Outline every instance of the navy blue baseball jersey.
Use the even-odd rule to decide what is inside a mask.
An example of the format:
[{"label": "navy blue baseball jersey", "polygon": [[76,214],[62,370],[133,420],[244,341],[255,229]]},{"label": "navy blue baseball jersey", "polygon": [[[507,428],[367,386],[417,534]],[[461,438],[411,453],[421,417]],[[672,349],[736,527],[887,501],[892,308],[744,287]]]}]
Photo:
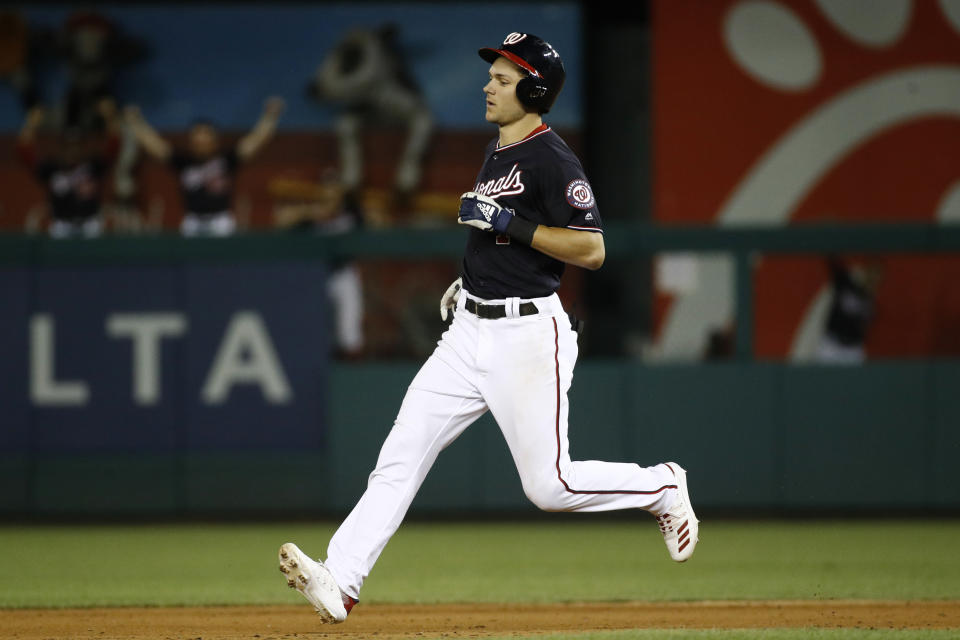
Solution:
[{"label": "navy blue baseball jersey", "polygon": [[59,157],[38,158],[37,150],[35,144],[29,141],[19,141],[17,148],[22,160],[34,173],[46,193],[51,215],[54,219],[66,221],[83,221],[100,213],[105,183],[109,173],[109,169],[119,149],[119,140],[113,135],[107,139],[104,151],[86,155],[81,158],[69,161]]},{"label": "navy blue baseball jersey", "polygon": [[[549,126],[543,125],[518,142],[500,147],[495,139],[486,148],[485,159],[473,191],[495,199],[500,205],[513,211],[515,215],[538,224],[602,233],[601,221],[591,186],[585,176],[580,162],[562,139]],[[466,290],[477,297],[489,299],[546,297],[557,290],[565,267],[564,263],[506,236],[470,228],[463,264],[463,283]]]},{"label": "navy blue baseball jersey", "polygon": [[239,160],[235,149],[229,149],[204,159],[197,158],[188,152],[175,152],[171,157],[169,163],[177,172],[185,211],[192,214],[209,215],[229,211],[231,207],[234,185],[234,178],[238,168]]},{"label": "navy blue baseball jersey", "polygon": [[108,161],[100,157],[93,157],[74,163],[65,163],[55,159],[47,159],[36,165],[35,174],[46,191],[51,214],[54,219],[68,221],[83,221],[100,213],[103,190],[109,167]]}]

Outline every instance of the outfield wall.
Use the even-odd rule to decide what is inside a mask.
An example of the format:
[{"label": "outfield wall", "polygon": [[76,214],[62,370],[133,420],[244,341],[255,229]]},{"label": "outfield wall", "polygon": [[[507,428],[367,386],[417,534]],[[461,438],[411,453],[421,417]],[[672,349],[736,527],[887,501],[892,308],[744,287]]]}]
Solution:
[{"label": "outfield wall", "polygon": [[[451,256],[462,250],[462,234],[405,230],[330,238],[243,235],[229,240],[186,240],[174,237],[122,238],[64,242],[18,236],[0,238],[0,515],[143,514],[156,516],[259,513],[312,516],[346,512],[359,496],[418,362],[338,363],[329,360],[324,260],[332,255]],[[807,509],[960,508],[960,360],[878,360],[859,367],[818,367],[754,361],[748,349],[739,349],[738,359],[722,363],[651,366],[628,360],[585,360],[577,367],[570,395],[571,453],[575,458],[652,463],[674,459],[689,468],[696,502],[704,508]],[[733,250],[748,267],[748,248],[953,251],[960,237],[941,229],[862,229],[817,232],[633,230],[610,242],[610,254],[676,248]],[[486,415],[442,455],[413,506],[416,511],[531,511],[496,424]],[[741,292],[749,303],[750,270],[743,269]],[[750,305],[741,301],[738,316],[750,319]]]},{"label": "outfield wall", "polygon": [[[876,363],[857,368],[798,367],[775,364],[731,364],[647,367],[630,363],[587,361],[578,365],[571,394],[571,445],[573,456],[648,463],[673,459],[687,465],[697,506],[716,508],[960,508],[960,468],[955,464],[960,448],[960,402],[955,390],[960,386],[960,363]],[[331,366],[325,444],[292,449],[232,450],[55,452],[6,454],[0,458],[0,508],[5,514],[138,513],[165,515],[265,511],[293,515],[318,515],[348,510],[359,495],[417,364],[343,364]],[[530,511],[501,435],[488,414],[443,453],[413,506],[416,512],[506,510]],[[265,434],[283,425],[260,425]]]},{"label": "outfield wall", "polygon": [[[875,363],[857,368],[800,367],[776,364],[724,364],[649,367],[623,361],[584,361],[577,366],[570,395],[570,452],[575,459],[601,459],[649,464],[676,459],[687,467],[698,505],[713,508],[839,509],[846,507],[960,507],[960,467],[954,463],[960,453],[960,363]],[[337,367],[331,378],[332,501],[336,508],[349,508],[359,493],[415,367]],[[414,505],[422,509],[529,509],[499,430],[488,414],[444,452]]]}]

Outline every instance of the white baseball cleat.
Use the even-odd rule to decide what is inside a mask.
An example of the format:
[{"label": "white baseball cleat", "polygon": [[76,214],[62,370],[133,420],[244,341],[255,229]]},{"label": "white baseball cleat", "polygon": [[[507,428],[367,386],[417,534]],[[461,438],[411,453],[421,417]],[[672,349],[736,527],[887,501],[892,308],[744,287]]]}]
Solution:
[{"label": "white baseball cleat", "polygon": [[285,543],[279,549],[279,569],[285,576],[289,587],[297,589],[314,607],[324,623],[339,623],[344,621],[356,601],[342,592],[330,572],[321,562],[312,560],[293,543]]},{"label": "white baseball cleat", "polygon": [[686,471],[675,462],[663,463],[672,471],[676,478],[678,495],[676,502],[668,511],[656,518],[670,555],[672,559],[678,562],[684,562],[692,556],[699,539],[699,522],[696,518],[690,501],[686,478]]}]

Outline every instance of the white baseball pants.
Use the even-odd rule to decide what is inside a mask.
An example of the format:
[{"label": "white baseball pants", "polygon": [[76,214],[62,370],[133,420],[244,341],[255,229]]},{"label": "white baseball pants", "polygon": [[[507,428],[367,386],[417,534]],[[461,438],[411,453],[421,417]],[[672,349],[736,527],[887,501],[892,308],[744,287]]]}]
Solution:
[{"label": "white baseball pants", "polygon": [[232,212],[226,211],[208,215],[200,215],[188,212],[185,214],[180,227],[182,235],[189,237],[199,237],[203,236],[216,237],[223,237],[233,235],[236,230],[236,221]]},{"label": "white baseball pants", "polygon": [[93,238],[98,237],[102,234],[103,223],[101,217],[98,215],[88,219],[76,221],[70,220],[53,219],[50,223],[49,230],[49,235],[54,238],[61,239],[75,237]]},{"label": "white baseball pants", "polygon": [[549,511],[600,511],[635,508],[660,513],[670,508],[677,495],[672,472],[664,465],[644,468],[636,464],[569,460],[567,432],[568,398],[577,352],[576,338],[557,295],[531,300],[540,311],[537,315],[519,316],[520,298],[477,302],[507,305],[508,318],[481,319],[463,308],[470,294],[462,291],[453,322],[410,385],[394,425],[382,447],[364,494],[330,541],[326,564],[344,593],[357,599],[363,582],[400,523],[438,454],[489,408],[508,444],[526,495],[538,508]]}]

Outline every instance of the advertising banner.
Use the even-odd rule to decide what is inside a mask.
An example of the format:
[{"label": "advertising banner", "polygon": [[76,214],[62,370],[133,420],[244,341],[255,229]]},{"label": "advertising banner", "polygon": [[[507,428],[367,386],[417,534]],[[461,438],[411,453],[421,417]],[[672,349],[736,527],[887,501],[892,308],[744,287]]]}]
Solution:
[{"label": "advertising banner", "polygon": [[2,377],[0,446],[7,452],[158,452],[285,449],[321,449],[323,442],[323,396],[329,348],[325,268],[315,264],[270,266],[202,266],[50,268],[0,271],[0,293],[6,305],[0,321],[0,373]]},{"label": "advertising banner", "polygon": [[[960,10],[950,1],[854,3],[828,0],[699,1],[694,0],[658,0],[653,3],[654,132],[654,215],[660,223],[697,223],[721,225],[782,225],[893,222],[956,224],[960,218]],[[960,354],[955,327],[960,314],[960,258],[947,256],[840,256],[853,273],[866,270],[875,303],[864,344],[868,357],[913,357]],[[756,356],[807,361],[815,357],[833,295],[828,256],[758,257],[755,263]],[[679,257],[665,260],[661,271],[657,347],[664,357],[701,357],[710,333],[732,333],[732,270],[729,262],[718,256]]]}]

